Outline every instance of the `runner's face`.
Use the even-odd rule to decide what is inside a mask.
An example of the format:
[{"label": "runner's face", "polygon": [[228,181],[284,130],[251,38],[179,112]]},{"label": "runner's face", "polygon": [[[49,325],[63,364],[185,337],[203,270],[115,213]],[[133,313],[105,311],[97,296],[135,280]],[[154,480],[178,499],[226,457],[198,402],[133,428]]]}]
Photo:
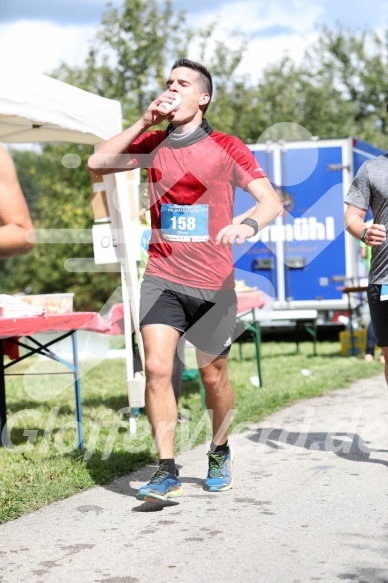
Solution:
[{"label": "runner's face", "polygon": [[182,99],[182,103],[176,112],[174,112],[168,117],[174,122],[185,122],[191,120],[200,110],[200,105],[205,105],[209,99],[209,94],[202,92],[199,86],[199,74],[195,71],[191,69],[183,67],[179,67],[171,71],[169,78],[166,84],[167,89],[181,93]]}]

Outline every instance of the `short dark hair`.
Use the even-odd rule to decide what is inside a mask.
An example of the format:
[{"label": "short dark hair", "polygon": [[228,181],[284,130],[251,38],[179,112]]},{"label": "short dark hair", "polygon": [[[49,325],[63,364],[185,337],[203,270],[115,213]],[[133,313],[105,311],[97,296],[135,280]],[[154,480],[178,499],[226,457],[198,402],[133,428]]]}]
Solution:
[{"label": "short dark hair", "polygon": [[197,62],[192,61],[188,59],[183,58],[175,61],[171,69],[171,71],[179,67],[183,67],[191,69],[197,72],[199,76],[199,87],[202,92],[208,93],[210,97],[209,101],[203,109],[203,113],[205,113],[211,100],[213,92],[213,84],[212,77],[210,73],[205,66]]}]

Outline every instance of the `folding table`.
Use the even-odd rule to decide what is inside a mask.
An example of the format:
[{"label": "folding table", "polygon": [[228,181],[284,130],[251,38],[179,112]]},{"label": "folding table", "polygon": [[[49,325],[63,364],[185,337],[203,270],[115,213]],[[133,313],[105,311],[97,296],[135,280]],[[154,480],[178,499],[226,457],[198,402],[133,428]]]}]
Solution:
[{"label": "folding table", "polygon": [[[76,331],[80,329],[107,334],[111,334],[111,327],[97,312],[72,312],[63,314],[50,314],[42,316],[37,316],[14,318],[0,318],[0,445],[8,445],[8,434],[6,426],[6,403],[5,372],[8,368],[32,355],[39,354],[45,356],[65,365],[74,374],[74,385],[76,409],[78,445],[79,449],[83,449],[83,438],[82,413],[80,391],[80,380],[77,341]],[[54,352],[54,345],[70,335],[72,342],[73,363],[64,359]],[[40,343],[33,335],[41,332],[48,333],[61,333],[59,337]],[[17,352],[14,359],[6,363],[3,357],[16,349]],[[27,349],[27,353],[22,356],[17,355],[19,346]],[[32,346],[23,342],[22,337],[27,337]]]},{"label": "folding table", "polygon": [[[236,292],[237,298],[237,321],[242,323],[245,330],[249,330],[253,335],[255,345],[255,349],[259,386],[262,386],[261,359],[261,332],[257,317],[256,316],[256,310],[264,308],[265,302],[265,297],[263,292],[259,290],[250,290],[248,291],[240,291]],[[241,341],[240,344],[240,358],[242,357],[241,350]]]}]

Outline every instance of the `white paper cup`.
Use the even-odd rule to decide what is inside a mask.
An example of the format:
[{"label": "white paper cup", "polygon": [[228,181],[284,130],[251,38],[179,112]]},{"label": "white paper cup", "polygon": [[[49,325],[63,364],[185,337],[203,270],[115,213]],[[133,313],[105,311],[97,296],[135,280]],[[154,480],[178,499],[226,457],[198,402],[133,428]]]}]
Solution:
[{"label": "white paper cup", "polygon": [[182,102],[182,98],[180,94],[176,93],[175,99],[172,103],[164,102],[160,103],[158,107],[165,109],[166,112],[170,112],[176,109]]}]

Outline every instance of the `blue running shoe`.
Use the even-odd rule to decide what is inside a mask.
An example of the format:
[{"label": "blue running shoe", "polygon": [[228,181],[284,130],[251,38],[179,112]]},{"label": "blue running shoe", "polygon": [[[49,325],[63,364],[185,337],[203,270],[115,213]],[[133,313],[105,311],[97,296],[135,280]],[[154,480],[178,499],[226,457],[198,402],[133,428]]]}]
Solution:
[{"label": "blue running shoe", "polygon": [[183,495],[183,490],[181,484],[181,482],[178,477],[171,474],[167,465],[163,464],[153,473],[148,484],[140,488],[136,496],[138,500],[154,502],[159,500],[163,501],[169,498],[181,496]]},{"label": "blue running shoe", "polygon": [[209,468],[207,477],[205,481],[204,489],[211,492],[220,492],[230,490],[233,486],[232,465],[234,461],[234,452],[230,449],[229,453],[216,453],[208,452],[209,464]]}]

